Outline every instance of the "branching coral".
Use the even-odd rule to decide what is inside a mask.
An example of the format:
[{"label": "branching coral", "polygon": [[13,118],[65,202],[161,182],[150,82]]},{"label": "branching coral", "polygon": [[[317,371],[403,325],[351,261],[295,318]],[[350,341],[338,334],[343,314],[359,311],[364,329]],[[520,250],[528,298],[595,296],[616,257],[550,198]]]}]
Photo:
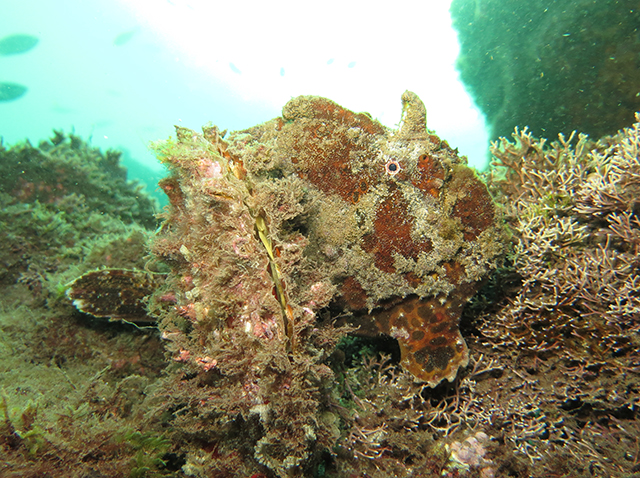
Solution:
[{"label": "branching coral", "polygon": [[513,265],[522,278],[522,287],[509,308],[504,310],[500,318],[511,324],[509,336],[536,353],[555,348],[575,351],[580,350],[601,358],[624,353],[635,339],[631,333],[640,327],[640,278],[638,253],[640,244],[640,221],[638,217],[638,195],[640,191],[640,169],[638,128],[637,124],[613,138],[595,144],[581,134],[573,147],[574,137],[563,138],[547,147],[544,141],[536,140],[525,130],[515,133],[516,144],[504,140],[493,146],[493,154],[499,159],[490,182],[504,203],[516,238]]},{"label": "branching coral", "polygon": [[[623,459],[612,460],[602,450],[612,446],[604,436],[592,432],[595,427],[614,434],[621,427],[634,426],[640,397],[637,382],[640,371],[638,332],[640,328],[640,207],[640,122],[618,134],[596,142],[583,135],[560,136],[552,143],[534,138],[527,130],[516,131],[513,143],[503,139],[491,147],[496,160],[488,179],[490,189],[502,205],[513,235],[514,247],[510,258],[511,272],[519,278],[519,283],[499,306],[472,320],[476,333],[469,348],[482,350],[503,365],[503,372],[479,400],[480,416],[488,433],[496,433],[496,428],[518,453],[527,456],[547,471],[563,469],[562,461],[553,457],[589,455],[589,464],[573,461],[572,472],[614,477],[627,468]],[[506,388],[515,396],[514,400],[505,398],[499,391]]]},{"label": "branching coral", "polygon": [[346,476],[350,473],[365,473],[373,477],[441,476],[447,465],[450,453],[445,444],[452,443],[470,429],[482,434],[482,430],[492,427],[493,415],[484,413],[483,407],[491,404],[484,399],[485,391],[479,389],[479,384],[495,373],[499,373],[502,367],[494,360],[488,360],[482,356],[473,359],[467,371],[452,384],[442,385],[434,390],[414,381],[410,374],[393,364],[388,356],[364,357],[362,364],[345,370],[340,383],[342,391],[340,406],[335,408],[335,413],[351,427],[348,435],[338,442],[340,449],[348,451],[357,460],[342,460],[338,465],[339,476]]}]

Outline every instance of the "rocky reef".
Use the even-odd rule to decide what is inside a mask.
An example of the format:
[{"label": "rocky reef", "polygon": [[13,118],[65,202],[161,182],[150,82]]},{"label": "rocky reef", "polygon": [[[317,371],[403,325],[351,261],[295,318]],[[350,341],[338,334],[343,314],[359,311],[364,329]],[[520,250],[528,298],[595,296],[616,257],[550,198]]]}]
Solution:
[{"label": "rocky reef", "polygon": [[90,210],[120,219],[125,224],[135,223],[151,229],[156,225],[154,202],[148,195],[143,193],[143,186],[127,180],[127,171],[120,163],[121,153],[111,149],[104,153],[73,134],[68,135],[56,130],[53,137],[35,146],[26,141],[7,148],[0,142],[0,191],[7,206],[18,204],[40,204],[54,206],[71,198],[77,198],[77,201]]},{"label": "rocky reef", "polygon": [[[201,134],[178,127],[176,139],[157,144],[155,149],[172,174],[160,183],[171,203],[151,250],[156,257],[171,268],[167,286],[156,293],[151,305],[174,361],[184,365],[177,393],[171,392],[171,399],[189,411],[183,429],[227,450],[220,431],[239,426],[237,447],[249,449],[257,461],[281,477],[302,475],[338,437],[338,419],[326,397],[336,376],[325,363],[338,341],[346,332],[393,337],[399,343],[402,367],[418,382],[434,387],[444,379],[453,381],[460,367],[468,365],[468,350],[458,328],[462,307],[477,290],[481,279],[498,266],[505,251],[505,231],[485,185],[448,144],[426,129],[426,108],[415,94],[406,91],[402,97],[403,115],[400,130],[389,130],[365,114],[355,114],[322,97],[297,97],[284,106],[282,117],[227,136],[215,127],[205,127]],[[202,419],[215,424],[203,428]]]},{"label": "rocky reef", "polygon": [[640,42],[637,32],[640,11],[632,3],[613,0],[557,2],[546,0],[516,1],[490,0],[454,0],[451,4],[451,15],[461,46],[457,63],[461,78],[488,122],[491,140],[509,136],[515,127],[529,126],[533,134],[553,139],[560,133],[579,131],[597,138],[615,133],[633,122],[635,112],[640,110],[640,84],[637,73]]},{"label": "rocky reef", "polygon": [[168,443],[154,421],[142,420],[149,407],[144,400],[165,366],[162,346],[157,330],[101,320],[79,313],[64,296],[67,283],[85,272],[106,267],[144,270],[147,252],[146,244],[156,223],[156,205],[138,184],[127,180],[127,172],[119,163],[120,154],[116,151],[102,152],[77,136],[56,131],[51,138],[34,145],[26,141],[11,146],[0,144],[0,288],[0,446],[2,457],[0,476],[10,478],[78,476],[144,476],[147,470],[167,465]]}]

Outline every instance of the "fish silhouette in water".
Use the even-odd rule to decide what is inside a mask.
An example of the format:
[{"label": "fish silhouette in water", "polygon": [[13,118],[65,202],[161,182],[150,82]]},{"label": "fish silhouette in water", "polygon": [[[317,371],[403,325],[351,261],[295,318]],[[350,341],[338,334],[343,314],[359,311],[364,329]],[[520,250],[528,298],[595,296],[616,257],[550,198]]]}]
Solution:
[{"label": "fish silhouette in water", "polygon": [[15,55],[24,53],[34,48],[39,43],[39,38],[31,35],[23,34],[13,34],[15,35],[4,36],[0,41],[0,55],[3,56]]},{"label": "fish silhouette in water", "polygon": [[[23,34],[15,34],[3,37],[0,41],[0,56],[6,56],[22,54],[27,52],[34,48],[39,43],[39,38],[31,35]],[[7,102],[16,100],[25,95],[28,89],[26,86],[11,82],[0,82],[0,102]]]},{"label": "fish silhouette in water", "polygon": [[139,31],[139,28],[134,28],[134,29],[121,33],[114,38],[113,45],[116,46],[120,46],[124,45],[130,41],[136,36]]},{"label": "fish silhouette in water", "polygon": [[6,82],[0,82],[0,102],[7,102],[15,100],[21,97],[26,94],[28,88],[22,85],[16,83]]}]

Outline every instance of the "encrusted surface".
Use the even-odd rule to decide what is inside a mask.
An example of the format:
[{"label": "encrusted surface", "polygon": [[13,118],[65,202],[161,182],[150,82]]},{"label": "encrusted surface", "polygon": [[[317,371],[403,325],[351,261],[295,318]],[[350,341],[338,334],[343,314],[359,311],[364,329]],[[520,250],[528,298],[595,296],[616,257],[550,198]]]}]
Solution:
[{"label": "encrusted surface", "polygon": [[[164,230],[155,245],[157,254],[175,264],[176,291],[183,314],[201,324],[207,321],[241,327],[261,337],[277,337],[295,351],[297,323],[311,319],[319,309],[329,306],[357,313],[360,322],[374,321],[380,333],[396,336],[400,344],[403,363],[419,380],[435,385],[444,378],[453,380],[459,367],[468,364],[468,352],[457,327],[462,306],[475,291],[477,282],[496,265],[503,251],[504,234],[485,186],[446,143],[427,130],[425,106],[413,92],[402,94],[403,121],[399,131],[387,129],[364,113],[356,114],[322,97],[301,96],[284,105],[282,117],[224,138],[216,128],[205,128],[203,136],[180,128],[177,145],[164,146],[161,155],[175,173],[161,184],[173,203]],[[412,320],[401,321],[399,309]]]}]

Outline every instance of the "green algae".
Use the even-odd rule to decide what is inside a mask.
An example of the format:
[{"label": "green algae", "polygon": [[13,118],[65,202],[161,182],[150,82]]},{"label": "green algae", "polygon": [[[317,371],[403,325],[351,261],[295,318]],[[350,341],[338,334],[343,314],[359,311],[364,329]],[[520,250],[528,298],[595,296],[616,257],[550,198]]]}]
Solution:
[{"label": "green algae", "polygon": [[128,182],[116,152],[105,154],[76,137],[57,134],[36,148],[25,142],[12,147],[0,146],[0,239],[0,285],[4,288],[0,303],[0,386],[3,390],[4,426],[0,438],[4,453],[0,474],[7,477],[58,476],[68,473],[99,473],[105,476],[161,476],[165,467],[155,459],[145,460],[149,452],[155,457],[161,450],[144,442],[135,442],[135,435],[128,443],[117,440],[123,429],[137,430],[145,436],[161,436],[157,421],[141,419],[152,406],[147,402],[165,365],[163,351],[157,331],[101,321],[79,313],[60,292],[69,281],[86,271],[107,266],[145,268],[146,242],[155,223],[153,202],[134,184]]}]

